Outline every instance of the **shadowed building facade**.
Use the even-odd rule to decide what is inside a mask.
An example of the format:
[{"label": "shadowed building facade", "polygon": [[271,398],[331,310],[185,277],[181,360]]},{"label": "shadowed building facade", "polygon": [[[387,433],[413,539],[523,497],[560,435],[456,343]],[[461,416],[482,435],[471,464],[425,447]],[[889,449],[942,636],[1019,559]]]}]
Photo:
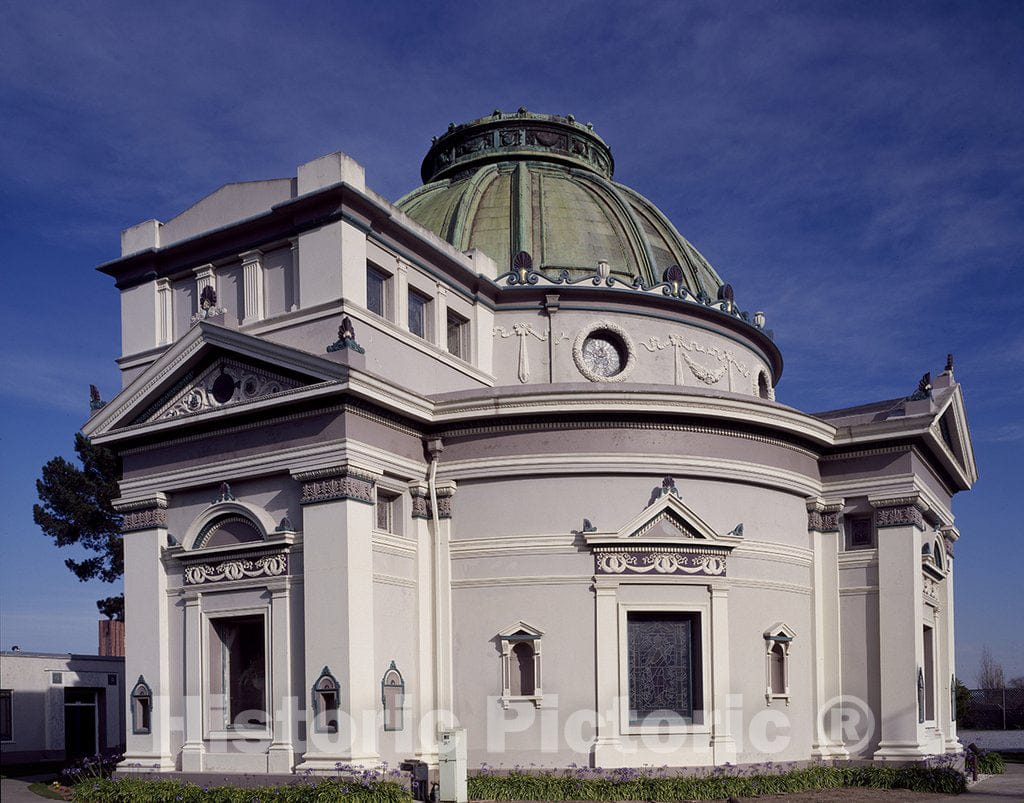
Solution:
[{"label": "shadowed building facade", "polygon": [[954,496],[977,479],[962,397],[951,366],[904,398],[812,416],[774,401],[783,361],[760,312],[742,312],[730,287],[647,198],[614,181],[611,151],[592,129],[569,118],[520,112],[455,126],[434,141],[422,166],[423,185],[392,205],[366,187],[363,167],[339,152],[300,166],[293,178],[226,185],[169,222],[147,221],[123,232],[121,258],[102,266],[121,292],[123,389],[89,419],[86,435],[121,455],[126,570],[127,668],[131,689],[127,762],[140,769],[231,772],[333,771],[337,762],[372,764],[415,756],[436,763],[438,728],[466,727],[470,764],[702,765],[843,758],[907,759],[960,750],[952,709]]}]

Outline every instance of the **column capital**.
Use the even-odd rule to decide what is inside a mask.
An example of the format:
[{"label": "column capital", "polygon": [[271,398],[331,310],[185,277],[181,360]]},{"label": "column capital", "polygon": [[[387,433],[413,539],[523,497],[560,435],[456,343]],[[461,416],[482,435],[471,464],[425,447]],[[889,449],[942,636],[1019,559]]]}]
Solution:
[{"label": "column capital", "polygon": [[265,253],[258,249],[248,250],[239,254],[239,258],[243,265],[250,264],[261,261]]},{"label": "column capital", "polygon": [[209,263],[194,267],[193,273],[197,280],[201,281],[206,280],[213,280],[214,276],[214,266]]},{"label": "column capital", "polygon": [[832,500],[827,500],[821,497],[811,497],[806,500],[806,507],[808,515],[808,531],[839,532],[839,515],[844,505],[844,499]]},{"label": "column capital", "polygon": [[292,473],[293,478],[302,484],[300,503],[303,505],[336,500],[351,500],[369,504],[375,504],[374,486],[379,472],[361,469],[347,464],[331,466]]},{"label": "column capital", "polygon": [[[429,519],[433,517],[430,505],[430,497],[428,484],[422,481],[418,481],[410,485],[410,493],[412,501],[412,518]],[[436,491],[438,510],[438,518],[443,519],[452,519],[452,510],[453,498],[457,489],[456,483],[451,480],[437,484]]]},{"label": "column capital", "polygon": [[113,500],[112,505],[116,511],[122,514],[122,522],[121,529],[122,533],[149,529],[166,527],[166,510],[168,506],[167,496],[160,491],[147,496],[130,499],[119,499]]},{"label": "column capital", "polygon": [[960,536],[958,529],[952,525],[946,525],[939,528],[939,533],[941,534],[947,554],[950,558],[954,557],[954,545]]},{"label": "column capital", "polygon": [[919,493],[913,493],[901,496],[868,497],[869,504],[875,509],[875,528],[898,527],[912,525],[921,530],[925,529],[923,514],[929,510],[928,506]]}]

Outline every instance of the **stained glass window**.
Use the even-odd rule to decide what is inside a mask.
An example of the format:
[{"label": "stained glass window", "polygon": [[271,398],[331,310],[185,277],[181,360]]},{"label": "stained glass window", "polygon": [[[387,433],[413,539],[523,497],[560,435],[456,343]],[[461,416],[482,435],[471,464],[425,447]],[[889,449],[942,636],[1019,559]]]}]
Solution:
[{"label": "stained glass window", "polygon": [[630,717],[631,723],[638,724],[651,715],[663,720],[674,715],[692,722],[695,708],[700,706],[699,693],[699,616],[690,613],[637,612],[628,615],[628,670]]}]

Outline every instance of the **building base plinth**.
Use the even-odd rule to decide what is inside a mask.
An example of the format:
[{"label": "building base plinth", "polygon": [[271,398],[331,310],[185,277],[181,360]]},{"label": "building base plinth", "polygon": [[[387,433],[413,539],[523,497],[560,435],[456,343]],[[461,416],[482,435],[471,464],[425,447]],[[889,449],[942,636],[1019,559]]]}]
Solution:
[{"label": "building base plinth", "polygon": [[268,769],[269,772],[275,774],[284,774],[291,773],[294,765],[294,752],[290,745],[273,745],[269,748],[267,757]]},{"label": "building base plinth", "polygon": [[169,756],[139,755],[126,754],[123,759],[117,766],[117,771],[127,773],[160,773],[177,771],[177,766],[175,760]]},{"label": "building base plinth", "polygon": [[881,762],[890,761],[918,761],[932,754],[919,742],[881,742],[874,753],[873,760]]}]

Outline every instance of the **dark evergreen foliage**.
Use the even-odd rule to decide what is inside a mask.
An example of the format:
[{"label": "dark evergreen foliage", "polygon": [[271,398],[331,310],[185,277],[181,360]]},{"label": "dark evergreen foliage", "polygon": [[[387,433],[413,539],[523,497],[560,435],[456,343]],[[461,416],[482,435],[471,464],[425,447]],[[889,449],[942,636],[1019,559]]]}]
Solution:
[{"label": "dark evergreen foliage", "polygon": [[[94,445],[81,433],[75,435],[75,451],[81,463],[80,468],[62,457],[54,457],[43,466],[41,478],[35,482],[40,503],[33,506],[33,521],[60,547],[79,546],[95,554],[82,560],[66,559],[65,564],[83,582],[94,578],[111,584],[123,575],[124,566],[120,515],[113,509],[112,502],[117,496],[121,462],[111,451]],[[109,618],[123,618],[123,594],[96,601],[98,609]]]}]

